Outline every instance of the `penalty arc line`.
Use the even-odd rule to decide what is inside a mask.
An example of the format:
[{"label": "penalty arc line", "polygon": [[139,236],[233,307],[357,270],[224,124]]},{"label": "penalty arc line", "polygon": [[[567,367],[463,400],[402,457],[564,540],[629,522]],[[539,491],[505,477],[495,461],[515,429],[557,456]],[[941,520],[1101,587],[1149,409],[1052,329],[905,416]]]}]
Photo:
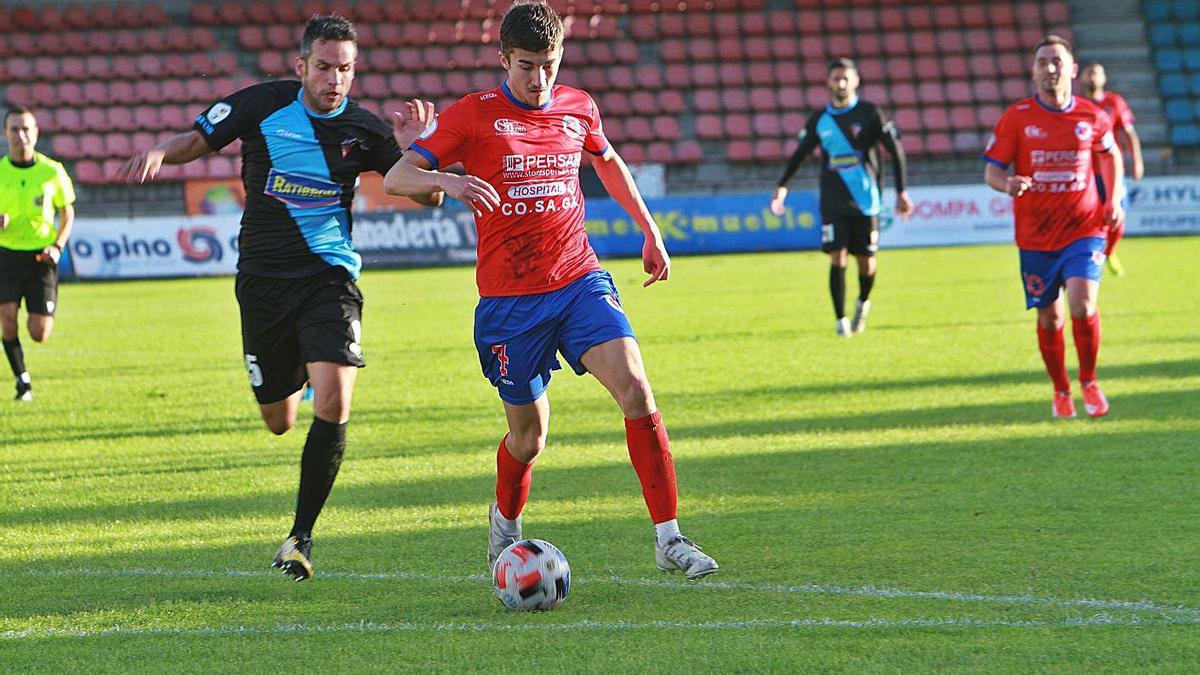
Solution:
[{"label": "penalty arc line", "polygon": [[[948,591],[917,591],[868,585],[855,587],[851,586],[808,584],[793,585],[711,581],[687,582],[641,579],[627,579],[615,576],[575,578],[574,583],[581,585],[604,583],[627,586],[655,587],[683,591],[732,590],[740,591],[898,599],[936,600],[953,602],[1040,606],[1070,608],[1163,613],[1200,619],[1200,609],[1155,603],[1146,600],[1130,601],[1089,598],[1060,598],[1030,595],[993,595]],[[126,568],[114,570],[87,568],[74,568],[58,570],[0,573],[0,577],[8,576],[43,577],[160,577],[164,578],[225,577],[229,578],[277,576],[277,573],[228,569],[223,571],[194,569],[172,570],[157,568]],[[439,575],[411,572],[362,573],[329,571],[320,573],[316,579],[353,580],[427,581],[443,583],[488,582],[489,575]]]}]

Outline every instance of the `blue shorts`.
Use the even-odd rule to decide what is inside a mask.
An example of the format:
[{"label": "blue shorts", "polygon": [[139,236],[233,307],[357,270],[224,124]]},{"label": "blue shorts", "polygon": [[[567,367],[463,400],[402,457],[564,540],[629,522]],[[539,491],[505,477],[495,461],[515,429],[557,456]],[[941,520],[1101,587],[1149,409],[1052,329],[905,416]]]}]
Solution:
[{"label": "blue shorts", "polygon": [[635,336],[621,305],[619,295],[610,275],[602,270],[589,273],[560,289],[546,293],[515,296],[481,298],[475,313],[475,341],[483,373],[495,387],[503,401],[518,405],[531,403],[543,395],[551,378],[551,371],[562,368],[555,355],[559,351],[578,375],[588,372],[581,362],[582,355],[590,348],[615,339]]},{"label": "blue shorts", "polygon": [[1102,237],[1086,237],[1078,240],[1061,249],[1050,251],[1019,250],[1021,271],[1026,298],[1027,308],[1046,308],[1051,306],[1058,298],[1067,278],[1078,277],[1098,281],[1102,278],[1105,256],[1106,239]]}]

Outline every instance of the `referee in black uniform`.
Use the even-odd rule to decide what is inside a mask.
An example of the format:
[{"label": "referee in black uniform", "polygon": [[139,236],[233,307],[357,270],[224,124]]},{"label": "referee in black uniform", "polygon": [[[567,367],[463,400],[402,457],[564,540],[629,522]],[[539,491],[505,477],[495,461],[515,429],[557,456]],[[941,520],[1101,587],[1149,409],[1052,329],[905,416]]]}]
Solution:
[{"label": "referee in black uniform", "polygon": [[[822,110],[811,113],[798,137],[799,146],[790,160],[773,196],[770,209],[777,215],[783,215],[788,183],[804,159],[820,146],[823,156],[820,184],[821,235],[822,249],[831,256],[829,285],[836,317],[835,334],[846,337],[864,331],[870,307],[869,297],[875,278],[875,257],[878,247],[878,222],[882,176],[878,145],[884,145],[892,156],[897,190],[896,213],[905,219],[913,211],[913,203],[906,191],[906,159],[893,122],[885,120],[880,108],[857,97],[859,78],[855,63],[846,57],[830,61],[828,82],[832,101]],[[860,290],[853,322],[846,319],[844,306],[847,252],[855,256],[858,263]]]},{"label": "referee in black uniform", "polygon": [[[331,489],[342,459],[357,368],[364,365],[361,344],[362,297],[356,284],[362,263],[351,242],[351,209],[357,177],[363,171],[386,173],[432,118],[432,105],[414,101],[405,115],[395,115],[391,126],[348,99],[357,60],[357,34],[352,24],[342,16],[315,16],[307,22],[295,68],[299,80],[264,82],[229,95],[197,116],[193,129],[133,157],[122,170],[132,182],[154,178],[162,164],[183,164],[223,148],[241,138],[246,205],[241,223],[236,293],[240,308],[245,364],[264,420],[271,431],[281,435],[293,427],[306,381],[315,391],[314,417],[303,452],[294,526],[272,562],[298,581],[311,578],[311,531]],[[429,205],[441,204],[441,192],[419,198]]]}]

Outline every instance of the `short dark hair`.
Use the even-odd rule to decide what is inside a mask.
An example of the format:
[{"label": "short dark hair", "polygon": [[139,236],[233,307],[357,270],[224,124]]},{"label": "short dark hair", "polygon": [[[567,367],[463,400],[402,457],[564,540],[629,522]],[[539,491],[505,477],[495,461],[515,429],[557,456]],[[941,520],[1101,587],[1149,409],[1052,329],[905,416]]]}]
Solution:
[{"label": "short dark hair", "polygon": [[346,18],[336,14],[314,15],[307,21],[301,43],[300,58],[307,58],[312,50],[312,45],[316,40],[333,41],[349,41],[357,44],[357,33],[353,23]]},{"label": "short dark hair", "polygon": [[516,2],[505,15],[501,25],[499,37],[501,53],[511,54],[514,48],[536,53],[552,50],[563,45],[564,29],[561,17],[547,4],[542,0],[534,0],[527,2]]},{"label": "short dark hair", "polygon": [[6,105],[7,110],[4,115],[3,124],[7,128],[7,123],[10,117],[16,115],[27,114],[34,115],[33,111],[28,107],[18,104],[10,103]]},{"label": "short dark hair", "polygon": [[828,63],[828,68],[827,72],[831,72],[837,68],[841,68],[858,71],[856,64],[852,59],[845,57],[833,58]]},{"label": "short dark hair", "polygon": [[1034,53],[1046,46],[1059,45],[1063,46],[1070,55],[1075,59],[1075,53],[1070,42],[1061,36],[1050,34],[1042,39],[1034,48]]}]

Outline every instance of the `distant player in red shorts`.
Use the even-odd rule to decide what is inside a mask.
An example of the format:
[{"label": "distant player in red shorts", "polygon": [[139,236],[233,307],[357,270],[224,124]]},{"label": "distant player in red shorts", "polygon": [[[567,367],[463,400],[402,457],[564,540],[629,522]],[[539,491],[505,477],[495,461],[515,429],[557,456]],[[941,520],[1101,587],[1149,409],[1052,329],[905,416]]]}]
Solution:
[{"label": "distant player in red shorts", "polygon": [[[1127,151],[1131,161],[1129,175],[1133,180],[1141,180],[1144,174],[1144,165],[1140,139],[1134,127],[1134,116],[1122,95],[1112,91],[1106,91],[1107,77],[1103,64],[1092,62],[1083,67],[1080,77],[1083,91],[1086,97],[1107,112],[1112,120],[1115,139],[1122,151]],[[1115,256],[1116,245],[1123,236],[1126,223],[1122,220],[1114,225],[1108,235],[1106,254],[1109,269],[1118,276],[1124,273],[1123,267]]]},{"label": "distant player in red shorts", "polygon": [[[497,450],[496,502],[490,507],[489,566],[506,546],[522,537],[521,513],[530,492],[532,463],[545,446],[549,425],[548,383],[560,352],[577,374],[591,373],[608,389],[624,414],[627,446],[656,530],[655,560],[661,569],[696,579],[717,571],[719,565],[680,532],[676,519],[677,487],[667,433],[644,371],[641,354],[611,277],[602,270],[586,236],[579,168],[585,151],[606,189],[641,227],[644,237],[642,254],[648,285],[668,278],[670,262],[658,227],[644,205],[628,169],[604,136],[600,115],[592,98],[582,90],[554,84],[563,52],[563,23],[545,2],[516,3],[505,16],[500,29],[500,60],[508,79],[498,88],[468,95],[445,110],[385,177],[385,189],[392,194],[427,194],[435,184],[474,209],[478,234],[477,281],[481,297],[475,315],[475,342],[483,373],[499,391],[509,427]],[[466,167],[466,177],[438,171],[459,161]]]},{"label": "distant player in red shorts", "polygon": [[[987,162],[984,178],[989,186],[1014,198],[1015,231],[1028,307],[1038,307],[1037,333],[1040,350],[1054,387],[1052,414],[1056,417],[1076,416],[1065,361],[1063,301],[1059,292],[1065,285],[1079,364],[1083,398],[1088,414],[1096,418],[1107,414],[1110,407],[1096,380],[1096,364],[1100,341],[1100,320],[1097,304],[1104,259],[1105,236],[1110,226],[1123,218],[1120,203],[1124,193],[1123,162],[1112,135],[1110,117],[1094,103],[1071,94],[1071,82],[1079,70],[1070,43],[1052,34],[1036,45],[1032,76],[1038,93],[1011,106],[1000,119],[983,156]],[[1007,172],[1015,164],[1013,176]]]}]

